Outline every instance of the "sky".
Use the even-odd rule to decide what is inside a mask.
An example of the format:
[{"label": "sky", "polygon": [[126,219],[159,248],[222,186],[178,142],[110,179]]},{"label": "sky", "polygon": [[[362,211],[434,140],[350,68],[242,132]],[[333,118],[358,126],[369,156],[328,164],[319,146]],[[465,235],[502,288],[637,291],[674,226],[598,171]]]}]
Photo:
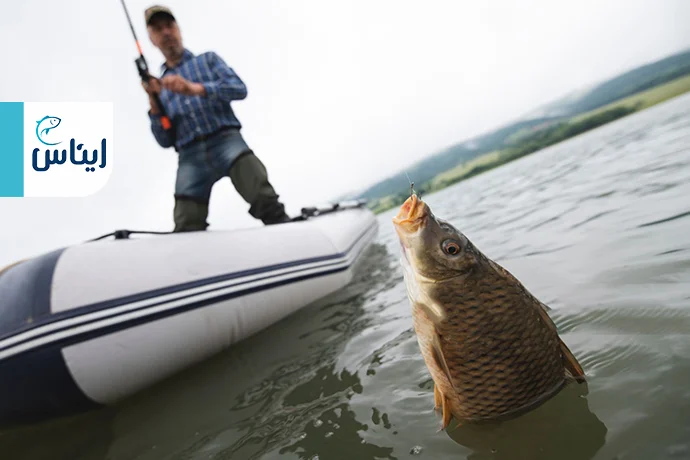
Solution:
[{"label": "sky", "polygon": [[[689,0],[525,1],[439,1],[350,0],[346,1],[298,0],[225,1],[219,0],[171,0],[166,3],[177,17],[185,46],[193,52],[216,51],[248,86],[248,98],[231,104],[243,125],[244,138],[267,167],[269,177],[291,214],[354,190],[360,190],[437,151],[497,127],[571,91],[690,47]],[[138,54],[120,0],[26,0],[4,4],[0,24],[4,71],[0,75],[0,101],[111,101],[114,106],[114,169],[106,186],[94,195],[81,198],[0,198],[1,238],[0,266],[62,246],[74,244],[121,228],[171,231],[177,152],[159,147],[151,134],[147,115],[148,105],[134,62]],[[214,186],[209,213],[209,231],[262,225],[247,214],[248,207],[227,178]],[[125,0],[151,70],[157,76],[163,57],[148,39],[142,14],[151,1]]]}]

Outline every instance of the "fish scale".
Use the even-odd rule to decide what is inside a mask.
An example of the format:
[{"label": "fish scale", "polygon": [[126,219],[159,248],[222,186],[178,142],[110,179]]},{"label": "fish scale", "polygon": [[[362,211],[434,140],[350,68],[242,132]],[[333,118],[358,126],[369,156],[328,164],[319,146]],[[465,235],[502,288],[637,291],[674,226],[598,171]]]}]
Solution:
[{"label": "fish scale", "polygon": [[[548,308],[531,294],[512,274],[485,256],[463,235],[448,223],[435,217],[426,203],[412,194],[393,221],[404,255],[401,260],[405,269],[405,280],[412,309],[413,324],[422,356],[434,382],[434,404],[443,411],[443,429],[447,426],[452,416],[460,422],[512,418],[535,408],[557,393],[571,380],[584,381],[584,372],[570,351],[560,338],[556,328],[547,313]],[[445,243],[456,249],[453,253],[443,251]]]}]

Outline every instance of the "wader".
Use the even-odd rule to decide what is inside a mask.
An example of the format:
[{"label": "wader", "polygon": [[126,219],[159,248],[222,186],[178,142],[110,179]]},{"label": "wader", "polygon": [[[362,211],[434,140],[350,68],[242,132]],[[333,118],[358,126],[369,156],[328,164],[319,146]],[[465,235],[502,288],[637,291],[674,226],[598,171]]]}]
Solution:
[{"label": "wader", "polygon": [[180,149],[175,194],[174,221],[174,232],[207,230],[208,208],[212,186],[223,177],[228,176],[239,194],[250,206],[249,214],[268,225],[290,221],[279,198],[269,181],[265,166],[246,144],[237,129],[230,129],[204,138]]}]

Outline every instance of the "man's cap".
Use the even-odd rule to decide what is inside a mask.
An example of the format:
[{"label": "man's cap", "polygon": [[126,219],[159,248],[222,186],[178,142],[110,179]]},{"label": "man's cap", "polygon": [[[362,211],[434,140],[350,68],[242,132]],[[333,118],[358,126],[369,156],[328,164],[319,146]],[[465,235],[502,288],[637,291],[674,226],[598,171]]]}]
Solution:
[{"label": "man's cap", "polygon": [[170,9],[164,6],[160,5],[155,5],[150,7],[145,10],[145,20],[147,25],[149,25],[151,20],[154,15],[160,14],[164,14],[170,16],[174,20],[176,20]]}]

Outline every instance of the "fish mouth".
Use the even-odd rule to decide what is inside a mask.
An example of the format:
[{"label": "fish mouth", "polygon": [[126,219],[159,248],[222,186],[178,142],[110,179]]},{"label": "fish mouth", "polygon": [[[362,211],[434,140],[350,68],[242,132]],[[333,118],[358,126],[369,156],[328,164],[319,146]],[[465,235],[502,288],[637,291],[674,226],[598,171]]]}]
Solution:
[{"label": "fish mouth", "polygon": [[404,202],[396,216],[392,220],[393,223],[398,233],[414,233],[418,231],[428,214],[426,204],[414,194],[413,194]]}]

